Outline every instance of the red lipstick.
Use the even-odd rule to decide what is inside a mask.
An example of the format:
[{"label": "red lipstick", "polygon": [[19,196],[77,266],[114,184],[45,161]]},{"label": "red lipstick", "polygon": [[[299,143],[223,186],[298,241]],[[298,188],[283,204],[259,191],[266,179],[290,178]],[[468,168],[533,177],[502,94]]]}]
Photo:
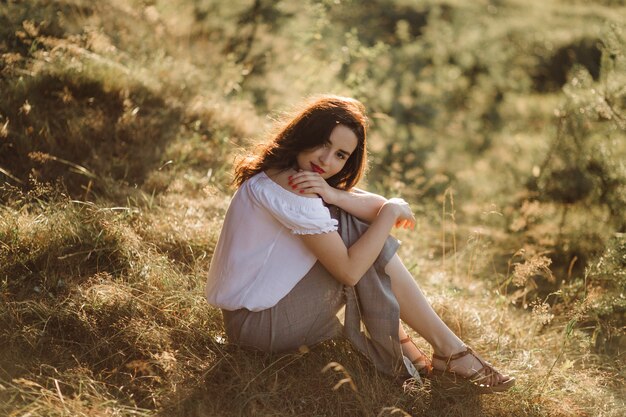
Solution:
[{"label": "red lipstick", "polygon": [[324,171],[322,168],[311,162],[312,163],[310,163],[313,170],[313,171],[318,173],[321,174],[325,173],[325,169]]}]

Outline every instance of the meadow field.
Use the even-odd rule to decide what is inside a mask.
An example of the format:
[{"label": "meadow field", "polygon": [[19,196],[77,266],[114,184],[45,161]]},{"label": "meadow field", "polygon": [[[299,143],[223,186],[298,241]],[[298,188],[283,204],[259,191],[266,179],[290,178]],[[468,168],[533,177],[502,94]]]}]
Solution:
[{"label": "meadow field", "polygon": [[[622,0],[369,0],[168,0],[0,0],[0,415],[5,416],[526,416],[625,416],[626,410],[626,6]],[[234,159],[270,135],[272,124],[304,98],[320,92],[354,96],[367,106],[370,120],[368,173],[361,187],[388,197],[400,196],[410,202],[418,220],[416,230],[393,233],[402,241],[400,254],[444,321],[471,346],[518,380],[508,393],[480,396],[433,381],[400,385],[380,374],[346,342],[336,341],[285,355],[266,355],[227,344],[219,310],[207,305],[202,289],[232,192],[231,175]],[[427,343],[414,334],[416,342],[430,353]]]}]

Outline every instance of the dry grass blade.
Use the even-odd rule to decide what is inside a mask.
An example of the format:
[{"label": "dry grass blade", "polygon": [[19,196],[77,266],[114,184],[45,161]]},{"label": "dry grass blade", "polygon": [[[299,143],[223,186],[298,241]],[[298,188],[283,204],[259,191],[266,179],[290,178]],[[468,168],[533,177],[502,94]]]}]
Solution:
[{"label": "dry grass blade", "polygon": [[336,372],[341,372],[344,376],[333,388],[333,390],[337,390],[343,385],[347,383],[350,387],[353,392],[358,392],[357,387],[348,371],[340,364],[336,362],[331,362],[322,368],[321,372],[324,373],[331,369]]},{"label": "dry grass blade", "polygon": [[405,411],[399,408],[395,407],[383,407],[383,408],[377,416],[378,417],[382,417],[386,415],[394,415],[399,414],[406,417],[411,417],[411,415]]},{"label": "dry grass blade", "polygon": [[[625,86],[626,80],[625,10],[613,0],[597,2],[496,1],[488,2],[379,0],[374,2],[166,1],[33,0],[0,2],[0,405],[0,416],[126,416],[201,417],[212,415],[382,416],[386,415],[563,417],[567,416],[621,417],[626,408],[624,346],[626,226],[623,214],[626,198]],[[293,354],[267,355],[228,344],[219,309],[210,307],[202,295],[206,274],[233,191],[230,184],[233,161],[261,139],[283,107],[323,90],[359,97],[371,111],[369,189],[389,197],[402,195],[417,213],[419,233],[398,232],[401,255],[447,325],[498,368],[517,377],[517,385],[506,394],[481,397],[431,381],[399,383],[381,374],[345,340],[329,341]]]},{"label": "dry grass blade", "polygon": [[23,181],[13,175],[8,171],[5,169],[1,167],[0,168],[0,173],[4,174],[6,176],[16,182],[23,185],[24,183]]}]

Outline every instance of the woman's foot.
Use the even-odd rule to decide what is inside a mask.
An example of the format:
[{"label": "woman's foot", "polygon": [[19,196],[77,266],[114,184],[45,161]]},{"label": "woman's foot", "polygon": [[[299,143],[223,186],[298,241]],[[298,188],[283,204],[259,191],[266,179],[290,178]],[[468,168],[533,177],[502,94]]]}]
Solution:
[{"label": "woman's foot", "polygon": [[428,357],[421,349],[417,347],[410,337],[407,337],[401,340],[400,341],[403,353],[411,362],[421,376],[430,376],[432,373],[432,369],[433,369],[431,360]]},{"label": "woman's foot", "polygon": [[437,374],[450,377],[460,378],[466,381],[483,393],[498,392],[505,391],[512,387],[515,383],[515,378],[509,376],[501,373],[495,369],[492,365],[485,361],[470,348],[466,346],[458,352],[451,355],[447,355],[433,354],[432,365]]}]

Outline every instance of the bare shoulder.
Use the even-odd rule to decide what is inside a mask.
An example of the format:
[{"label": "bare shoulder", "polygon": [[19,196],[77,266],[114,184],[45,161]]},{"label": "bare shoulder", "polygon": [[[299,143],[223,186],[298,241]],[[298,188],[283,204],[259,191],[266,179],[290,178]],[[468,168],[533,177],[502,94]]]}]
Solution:
[{"label": "bare shoulder", "polygon": [[291,170],[281,170],[283,171],[273,169],[266,172],[266,173],[269,178],[283,188],[298,195],[297,191],[296,193],[289,184],[289,176],[293,174],[296,171],[289,169]]}]

